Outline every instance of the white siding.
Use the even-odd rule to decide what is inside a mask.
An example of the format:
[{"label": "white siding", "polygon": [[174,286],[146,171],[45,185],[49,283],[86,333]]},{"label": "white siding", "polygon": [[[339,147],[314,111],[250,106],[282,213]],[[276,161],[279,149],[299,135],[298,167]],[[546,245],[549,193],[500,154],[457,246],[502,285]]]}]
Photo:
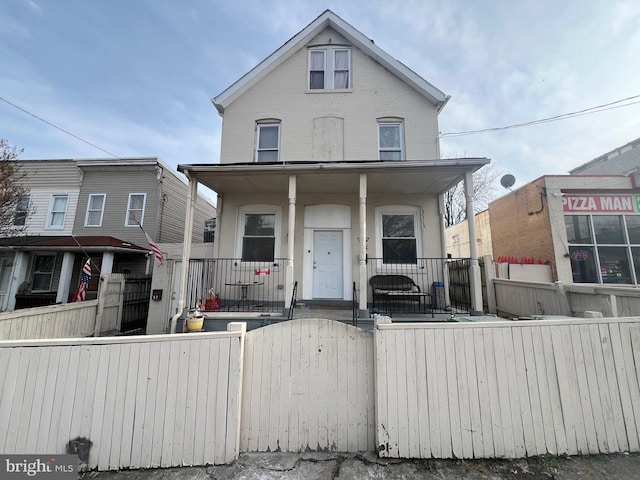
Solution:
[{"label": "white siding", "polygon": [[[404,126],[407,160],[434,159],[438,157],[438,134],[437,111],[429,101],[358,49],[352,49],[352,65],[353,87],[349,92],[307,91],[307,48],[302,48],[232,103],[225,111],[221,151],[221,163],[253,162],[254,158],[256,121],[260,119],[277,119],[281,121],[281,161],[341,159],[341,156],[314,158],[313,152],[314,138],[314,122],[321,118],[332,117],[343,119],[344,151],[344,160],[377,160],[377,117],[400,117],[404,119]],[[327,30],[309,42],[310,46],[325,43],[331,38],[333,44],[348,43],[343,38],[332,30]]]}]

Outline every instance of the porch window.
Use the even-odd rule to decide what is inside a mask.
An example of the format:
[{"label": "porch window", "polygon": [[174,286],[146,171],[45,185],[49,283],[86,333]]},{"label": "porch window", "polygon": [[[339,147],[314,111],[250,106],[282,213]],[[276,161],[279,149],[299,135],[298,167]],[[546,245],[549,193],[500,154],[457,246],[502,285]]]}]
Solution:
[{"label": "porch window", "polygon": [[386,264],[417,264],[417,241],[414,215],[408,214],[382,214],[382,244],[383,262]]},{"label": "porch window", "polygon": [[52,280],[55,264],[55,254],[41,254],[35,256],[32,283],[32,292],[50,292]]},{"label": "porch window", "polygon": [[51,200],[50,207],[47,224],[47,228],[52,229],[63,229],[65,221],[68,201],[68,195],[54,195]]},{"label": "porch window", "polygon": [[257,147],[256,160],[258,163],[267,162],[279,162],[279,156],[280,124],[276,123],[257,124]]},{"label": "porch window", "polygon": [[16,205],[16,212],[15,210],[13,225],[16,226],[26,226],[26,221],[28,214],[30,202],[30,196],[24,196],[19,199]]},{"label": "porch window", "polygon": [[308,88],[311,90],[326,90],[347,89],[351,88],[351,52],[350,48],[342,46],[340,47],[328,46],[326,47],[315,47],[309,50],[308,67]]},{"label": "porch window", "polygon": [[404,160],[402,124],[401,122],[378,122],[378,129],[379,153],[379,160],[396,161]]},{"label": "porch window", "polygon": [[145,206],[146,202],[146,193],[133,193],[129,194],[129,198],[126,217],[125,226],[135,226],[142,225],[143,223]]},{"label": "porch window", "polygon": [[249,213],[244,215],[244,230],[242,244],[242,261],[249,262],[258,262],[265,261],[274,262],[275,253],[276,214]]},{"label": "porch window", "polygon": [[105,202],[106,194],[91,194],[89,196],[85,221],[85,226],[101,226],[102,222]]}]

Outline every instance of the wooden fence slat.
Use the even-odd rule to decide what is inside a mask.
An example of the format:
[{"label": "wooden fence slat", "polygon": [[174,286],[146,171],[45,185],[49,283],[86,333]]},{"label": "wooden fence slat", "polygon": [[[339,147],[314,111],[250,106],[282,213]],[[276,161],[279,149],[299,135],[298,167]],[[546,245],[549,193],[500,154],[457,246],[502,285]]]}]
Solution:
[{"label": "wooden fence slat", "polygon": [[[46,367],[46,378],[43,391],[43,400],[41,414],[41,419],[38,423],[38,429],[36,435],[35,452],[45,452],[50,451],[47,444],[48,436],[48,432],[52,429],[54,406],[58,376],[58,371],[62,348],[51,348],[49,358]],[[2,355],[2,350],[0,350],[0,358]]]},{"label": "wooden fence slat", "polygon": [[[231,446],[227,444],[232,432],[233,434],[237,425],[228,423],[228,409],[231,396],[235,395],[235,386],[232,392],[231,388],[219,391],[217,400],[216,411],[216,424],[221,426],[220,430],[223,434],[217,438],[220,440],[216,443],[214,455],[214,463],[219,464],[228,463],[227,449]],[[220,353],[218,367],[218,378],[229,378],[230,362],[232,352],[230,339],[224,339],[220,344]]]},{"label": "wooden fence slat", "polygon": [[[32,399],[32,395],[29,395],[30,385],[29,387],[30,380],[35,381],[29,376],[34,374],[34,362],[37,362],[35,355],[39,353],[32,349],[22,351],[20,362],[18,366],[18,377],[16,383],[14,392],[13,405],[10,415],[9,429],[5,448],[5,452],[9,454],[16,454],[22,452],[24,448],[23,442],[20,441],[20,435],[23,430],[21,426],[25,424],[25,415],[27,423]],[[18,446],[19,441],[22,445]]]},{"label": "wooden fence slat", "polygon": [[29,423],[23,424],[23,428],[26,432],[25,445],[20,451],[26,453],[38,454],[37,446],[38,434],[40,425],[45,419],[45,414],[43,411],[43,405],[45,401],[44,392],[46,386],[48,369],[51,358],[51,349],[40,349],[37,365],[35,367],[35,382],[31,393],[32,401],[31,411],[29,417]]},{"label": "wooden fence slat", "polygon": [[3,387],[0,391],[0,451],[8,453],[8,450],[6,442],[8,438],[11,418],[11,413],[16,393],[16,389],[18,378],[21,353],[20,349],[2,349],[1,351],[3,360],[0,365],[6,368],[3,381]]},{"label": "wooden fence slat", "polygon": [[113,413],[110,419],[105,414],[105,422],[111,421],[111,431],[109,455],[106,461],[103,457],[100,461],[108,464],[108,469],[117,469],[121,465],[120,460],[120,444],[123,434],[123,429],[125,400],[128,372],[132,365],[129,360],[131,344],[125,344],[121,345],[116,345],[112,352],[116,358],[110,362],[109,383],[110,387],[115,391],[111,399]]},{"label": "wooden fence slat", "polygon": [[419,426],[419,458],[429,458],[431,455],[431,444],[430,440],[431,422],[432,420],[429,415],[428,402],[427,375],[426,344],[425,330],[420,330],[415,333],[415,341],[417,381],[417,397],[419,400],[419,404],[417,421]]},{"label": "wooden fence slat", "polygon": [[419,419],[419,413],[418,377],[420,373],[418,369],[415,338],[410,332],[404,332],[404,343],[407,347],[404,349],[405,357],[405,362],[404,369],[406,377],[407,387],[407,393],[406,397],[407,407],[407,448],[408,458],[419,458],[419,432],[420,426],[418,421],[411,421],[411,419]]},{"label": "wooden fence slat", "polygon": [[554,334],[557,334],[554,327],[541,330],[544,355],[544,369],[539,371],[544,374],[545,386],[548,392],[550,404],[549,409],[551,413],[552,423],[555,436],[555,442],[557,446],[557,455],[569,453],[562,409],[562,401],[559,390],[558,379],[558,373],[556,367],[556,361],[554,353],[553,342]]},{"label": "wooden fence slat", "polygon": [[594,454],[599,453],[596,431],[594,420],[594,414],[592,410],[589,394],[589,388],[587,376],[587,369],[584,348],[584,344],[582,340],[582,333],[586,330],[586,326],[577,326],[571,329],[571,338],[575,363],[577,385],[582,414],[583,426],[583,433],[585,437],[587,451],[584,453],[590,453]]},{"label": "wooden fence slat", "polygon": [[451,449],[453,458],[463,458],[462,435],[462,427],[460,407],[460,398],[458,390],[458,376],[462,376],[462,373],[457,371],[456,352],[454,338],[454,332],[450,330],[444,330],[444,343],[445,351],[444,351],[446,379],[446,389],[449,399],[449,411],[451,439]]},{"label": "wooden fence slat", "polygon": [[[174,443],[176,439],[175,434],[175,428],[177,412],[181,407],[178,403],[177,399],[178,389],[178,378],[185,374],[180,368],[180,360],[182,356],[182,342],[178,341],[172,341],[169,350],[169,364],[167,377],[164,410],[163,436],[161,456],[160,457],[160,466],[164,468],[175,465],[173,462],[173,453]],[[217,359],[214,365],[218,364]]]},{"label": "wooden fence slat", "polygon": [[[146,379],[146,395],[144,415],[144,428],[142,438],[141,458],[140,463],[144,468],[148,468],[152,467],[153,446],[155,437],[162,437],[161,430],[157,432],[155,430],[156,405],[160,397],[164,396],[165,392],[158,389],[158,385],[160,376],[165,376],[165,372],[159,370],[164,344],[157,342],[149,345],[149,356],[148,371]],[[197,344],[201,342],[193,342]]]}]

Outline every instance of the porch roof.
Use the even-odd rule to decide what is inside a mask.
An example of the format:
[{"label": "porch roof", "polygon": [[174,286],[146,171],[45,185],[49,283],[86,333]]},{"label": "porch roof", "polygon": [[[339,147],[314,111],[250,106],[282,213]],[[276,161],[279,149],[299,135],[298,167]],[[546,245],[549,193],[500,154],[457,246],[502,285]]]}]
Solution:
[{"label": "porch roof", "polygon": [[257,163],[209,164],[178,165],[178,170],[198,182],[220,194],[229,192],[258,193],[279,193],[288,192],[288,176],[297,175],[297,191],[308,193],[357,193],[359,189],[359,175],[363,173],[367,174],[367,192],[387,194],[441,194],[463,180],[465,172],[474,172],[491,161],[486,158],[456,158],[452,159],[405,161],[369,161]]},{"label": "porch roof", "polygon": [[0,239],[0,249],[31,250],[83,251],[110,251],[120,253],[130,253],[145,254],[151,250],[110,236],[49,236],[27,235]]}]

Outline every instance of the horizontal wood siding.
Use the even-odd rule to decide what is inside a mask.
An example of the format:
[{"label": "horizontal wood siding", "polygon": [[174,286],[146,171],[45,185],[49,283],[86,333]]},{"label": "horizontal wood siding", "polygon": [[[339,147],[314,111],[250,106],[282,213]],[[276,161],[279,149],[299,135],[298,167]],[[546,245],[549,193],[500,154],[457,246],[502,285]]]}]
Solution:
[{"label": "horizontal wood siding", "polygon": [[298,452],[310,450],[326,450],[346,452],[371,451],[374,446],[374,405],[373,338],[372,333],[334,321],[319,319],[307,319],[285,322],[250,331],[246,337],[240,451],[281,451]]},{"label": "horizontal wood siding", "polygon": [[67,446],[76,442],[89,443],[90,449],[84,467],[90,469],[150,468],[229,463],[237,457],[237,439],[241,377],[242,332],[222,333],[137,337],[32,343],[16,342],[0,343],[0,450],[1,454],[65,454]]},{"label": "horizontal wood siding", "polygon": [[[79,236],[86,235],[109,235],[135,244],[142,247],[148,247],[147,241],[139,226],[125,226],[129,197],[130,193],[146,193],[146,201],[143,222],[144,230],[155,239],[158,218],[159,200],[159,188],[155,166],[153,165],[122,166],[83,167],[84,176],[78,204],[78,214],[75,219],[74,234]],[[88,200],[90,194],[106,194],[102,227],[84,227]]]},{"label": "horizontal wood siding", "polygon": [[636,451],[640,450],[640,318],[622,320],[614,319],[426,325],[422,324],[380,324],[375,331],[377,358],[376,406],[377,410],[377,451],[382,457],[442,458],[525,457],[545,454],[570,455]]},{"label": "horizontal wood siding", "polygon": [[92,300],[83,302],[24,309],[8,312],[0,313],[0,340],[9,340],[55,338],[88,337],[94,334],[95,323],[98,301]]}]

